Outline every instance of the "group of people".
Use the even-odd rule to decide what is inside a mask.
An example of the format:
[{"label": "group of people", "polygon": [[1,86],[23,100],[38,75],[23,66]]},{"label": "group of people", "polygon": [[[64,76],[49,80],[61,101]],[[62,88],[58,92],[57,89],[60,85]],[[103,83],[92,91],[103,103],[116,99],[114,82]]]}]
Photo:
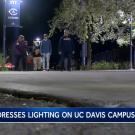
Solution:
[{"label": "group of people", "polygon": [[45,71],[49,71],[50,69],[50,59],[52,52],[52,47],[51,40],[49,39],[47,34],[44,34],[43,41],[42,39],[41,43],[38,43],[41,45],[34,45],[33,51],[34,50],[32,54],[33,57],[34,71],[38,71],[42,70]]},{"label": "group of people", "polygon": [[[32,53],[29,53],[29,51],[28,42],[26,41],[24,36],[22,35],[19,36],[14,46],[14,60],[15,70],[18,71],[20,63],[21,63],[22,70],[25,71],[27,66],[32,64],[33,62],[33,67],[34,71],[38,71],[42,70],[45,71],[49,71],[50,69],[50,58],[52,54],[52,44],[50,39],[49,39],[47,34],[44,34],[43,36],[43,40],[41,41],[39,46],[36,46],[36,44],[33,48]],[[75,52],[73,39],[70,36],[70,34],[68,29],[65,29],[64,31],[64,35],[60,38],[59,43],[59,45],[58,52],[60,56],[60,60],[59,65],[60,63],[61,70],[71,71],[71,66],[72,56]]]}]

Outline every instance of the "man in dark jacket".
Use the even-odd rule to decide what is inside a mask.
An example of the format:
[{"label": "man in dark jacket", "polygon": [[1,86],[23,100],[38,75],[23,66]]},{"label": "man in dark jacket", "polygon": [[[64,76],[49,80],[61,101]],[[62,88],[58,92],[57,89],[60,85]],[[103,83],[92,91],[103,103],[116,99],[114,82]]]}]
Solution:
[{"label": "man in dark jacket", "polygon": [[43,70],[45,70],[49,71],[50,67],[50,57],[52,53],[52,46],[51,41],[52,40],[48,39],[48,35],[46,34],[44,34],[44,38],[41,43],[40,49],[43,60]]},{"label": "man in dark jacket", "polygon": [[69,34],[69,30],[67,29],[65,29],[64,32],[64,36],[60,38],[59,45],[59,53],[61,56],[61,63],[60,61],[61,65],[62,71],[63,69],[67,71],[67,70],[70,71],[71,71],[71,66],[72,54],[74,54],[74,44],[72,39]]}]

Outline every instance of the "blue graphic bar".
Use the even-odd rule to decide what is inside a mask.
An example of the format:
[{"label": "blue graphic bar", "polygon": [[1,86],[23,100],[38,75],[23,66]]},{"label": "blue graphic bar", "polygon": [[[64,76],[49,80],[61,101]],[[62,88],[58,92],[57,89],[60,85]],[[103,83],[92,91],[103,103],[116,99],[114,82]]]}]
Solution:
[{"label": "blue graphic bar", "polygon": [[0,108],[0,122],[11,122],[16,123],[14,122],[25,123],[37,123],[41,122],[48,123],[135,123],[135,108]]}]

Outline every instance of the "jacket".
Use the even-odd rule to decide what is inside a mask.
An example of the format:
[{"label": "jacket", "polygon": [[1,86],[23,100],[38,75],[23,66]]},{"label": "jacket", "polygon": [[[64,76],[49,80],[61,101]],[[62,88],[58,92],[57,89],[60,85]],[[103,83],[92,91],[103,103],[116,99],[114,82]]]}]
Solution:
[{"label": "jacket", "polygon": [[16,42],[13,48],[14,52],[14,55],[26,55],[27,47],[24,43],[19,43],[18,45]]},{"label": "jacket", "polygon": [[41,43],[40,50],[42,54],[47,54],[48,53],[52,54],[52,47],[51,40],[49,39],[47,40],[43,40]]},{"label": "jacket", "polygon": [[59,41],[59,53],[60,51],[63,55],[65,53],[72,54],[74,50],[74,45],[73,41],[70,37],[66,38],[65,37],[61,37]]}]

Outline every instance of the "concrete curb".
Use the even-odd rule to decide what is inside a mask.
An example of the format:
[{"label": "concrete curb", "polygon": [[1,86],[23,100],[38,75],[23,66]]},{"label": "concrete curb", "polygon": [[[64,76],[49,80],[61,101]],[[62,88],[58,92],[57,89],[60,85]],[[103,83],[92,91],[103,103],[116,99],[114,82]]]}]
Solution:
[{"label": "concrete curb", "polygon": [[19,98],[33,98],[37,100],[44,100],[52,102],[61,103],[66,105],[70,107],[102,107],[104,103],[100,101],[85,101],[81,99],[81,100],[71,98],[59,96],[55,96],[53,95],[47,94],[40,92],[39,93],[37,92],[24,91],[22,90],[23,91],[19,90],[19,91],[15,89],[1,88],[0,89],[0,93],[12,95]]},{"label": "concrete curb", "polygon": [[[88,72],[135,72],[135,68],[134,70],[126,69],[127,70],[124,69],[122,70],[82,70],[69,72],[67,71],[49,71],[53,73],[54,72],[65,73],[63,72],[67,73],[65,72],[70,73],[75,73],[79,72],[77,73],[81,72],[85,73]],[[21,74],[34,73],[40,73],[45,71],[37,71],[39,72],[33,71],[29,71],[23,72],[25,71],[18,71],[20,72],[16,71],[0,71],[0,74]]]}]

